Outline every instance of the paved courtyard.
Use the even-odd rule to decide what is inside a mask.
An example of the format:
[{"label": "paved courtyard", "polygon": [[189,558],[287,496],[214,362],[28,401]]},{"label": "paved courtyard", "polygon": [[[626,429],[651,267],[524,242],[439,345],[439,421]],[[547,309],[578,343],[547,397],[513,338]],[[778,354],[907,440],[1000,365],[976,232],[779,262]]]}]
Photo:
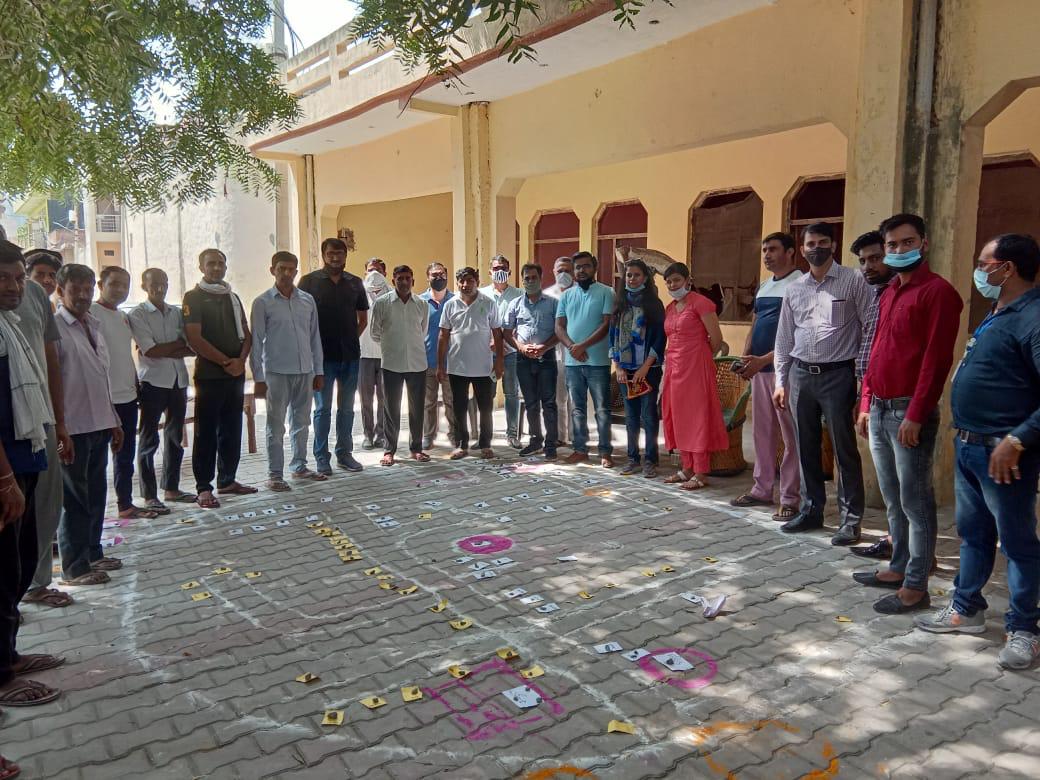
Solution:
[{"label": "paved courtyard", "polygon": [[[1036,778],[1040,759],[1040,674],[1003,672],[996,664],[1006,597],[998,585],[992,593],[989,630],[985,635],[937,637],[913,630],[910,617],[879,617],[870,606],[880,594],[851,583],[855,562],[824,535],[786,537],[765,511],[734,511],[725,502],[749,484],[750,472],[697,494],[592,466],[570,467],[520,459],[496,439],[500,460],[450,462],[442,445],[431,463],[380,468],[373,453],[358,453],[367,470],[289,492],[229,499],[215,512],[195,509],[106,531],[124,539],[113,551],[126,562],[108,587],[77,591],[78,606],[60,611],[28,606],[21,648],[65,654],[69,663],[38,678],[65,689],[63,699],[45,707],[6,711],[0,724],[0,752],[21,764],[25,778],[346,778],[617,778]],[[266,471],[262,452],[243,459],[242,479],[259,485]],[[728,598],[714,620],[681,594]],[[949,591],[956,561],[944,557],[936,591]],[[946,512],[940,553],[955,553]],[[502,694],[518,688],[532,699],[521,707]],[[614,642],[622,651],[600,653],[595,646]]]}]

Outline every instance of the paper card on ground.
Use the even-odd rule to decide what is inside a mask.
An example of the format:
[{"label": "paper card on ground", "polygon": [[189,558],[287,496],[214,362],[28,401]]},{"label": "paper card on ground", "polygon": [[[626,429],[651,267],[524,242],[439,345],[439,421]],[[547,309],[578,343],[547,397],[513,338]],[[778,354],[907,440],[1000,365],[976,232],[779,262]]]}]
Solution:
[{"label": "paper card on ground", "polygon": [[542,490],[542,494],[545,495],[554,495],[555,491],[549,488],[546,488]]},{"label": "paper card on ground", "polygon": [[527,592],[524,588],[520,587],[504,592],[508,598],[518,598],[526,594]]},{"label": "paper card on ground", "polygon": [[511,558],[506,556],[501,558],[493,559],[491,562],[492,565],[497,566],[502,566],[516,562]]},{"label": "paper card on ground", "polygon": [[538,594],[531,595],[520,598],[520,602],[526,605],[531,605],[539,603],[544,601],[544,597]]},{"label": "paper card on ground", "polygon": [[536,608],[537,611],[541,613],[546,614],[554,612],[560,609],[558,605],[551,602]]},{"label": "paper card on ground", "polygon": [[611,720],[608,724],[607,729],[608,733],[623,733],[631,735],[636,735],[636,730],[633,724],[616,720]]},{"label": "paper card on ground", "polygon": [[379,504],[373,504],[368,504],[363,508],[367,511],[379,511],[381,507]]},{"label": "paper card on ground", "polygon": [[594,649],[596,652],[601,654],[617,652],[623,649],[619,643],[611,641],[603,644],[595,645]]},{"label": "paper card on ground", "polygon": [[527,500],[525,499],[530,499],[530,495],[527,493],[521,493],[516,496],[517,497],[515,498]]},{"label": "paper card on ground", "polygon": [[379,517],[375,518],[375,522],[378,523],[392,521],[396,518],[390,515],[384,515]]},{"label": "paper card on ground", "polygon": [[492,569],[488,569],[473,573],[473,578],[480,580],[488,579],[497,577],[497,572]]},{"label": "paper card on ground", "polygon": [[631,651],[625,652],[621,655],[629,661],[636,661],[650,654],[645,648],[639,648]]},{"label": "paper card on ground", "polygon": [[474,508],[487,508],[491,505],[484,501],[480,501],[473,504]]},{"label": "paper card on ground", "polygon": [[503,695],[507,698],[520,709],[528,709],[541,703],[541,696],[528,686],[524,685],[504,691]]},{"label": "paper card on ground", "polygon": [[426,506],[433,507],[433,508],[440,507],[443,503],[439,501],[426,501],[422,503]]},{"label": "paper card on ground", "polygon": [[509,516],[500,516],[498,521],[501,523],[509,523],[513,521],[513,519]]},{"label": "paper card on ground", "polygon": [[236,521],[239,519],[239,515],[235,514],[231,514],[229,515],[225,515],[223,519],[226,521]]},{"label": "paper card on ground", "polygon": [[290,503],[288,504],[284,504],[282,507],[283,510],[288,511],[295,511],[297,508],[295,504]]},{"label": "paper card on ground", "polygon": [[343,724],[344,720],[344,711],[340,710],[330,710],[325,712],[321,725],[326,726],[339,726]]},{"label": "paper card on ground", "polygon": [[378,526],[383,529],[389,529],[400,526],[398,522],[393,520],[386,521],[377,523]]},{"label": "paper card on ground", "polygon": [[463,556],[453,560],[457,564],[464,564],[469,562],[474,559],[470,556]]},{"label": "paper card on ground", "polygon": [[423,512],[418,515],[418,520],[428,520],[432,519],[433,515],[431,512]]},{"label": "paper card on ground", "polygon": [[557,559],[558,562],[575,562],[579,560],[577,556],[571,555],[567,555],[563,556],[558,556]]},{"label": "paper card on ground", "polygon": [[283,527],[291,525],[291,520],[287,519],[281,519],[276,522],[276,526]]},{"label": "paper card on ground", "polygon": [[520,674],[525,679],[533,679],[544,675],[544,670],[539,665],[535,665],[526,670],[521,670]]},{"label": "paper card on ground", "polygon": [[240,529],[233,529],[229,531],[229,535],[241,535],[244,533],[243,529],[239,528]]},{"label": "paper card on ground", "polygon": [[263,514],[268,516],[277,514],[277,509],[271,508],[266,508],[268,509],[263,510]]},{"label": "paper card on ground", "polygon": [[201,601],[206,600],[212,598],[212,594],[208,592],[204,591],[198,593],[191,596],[192,601]]},{"label": "paper card on ground", "polygon": [[544,505],[540,507],[541,511],[545,513],[551,513],[555,512],[555,508],[550,505]]},{"label": "paper card on ground", "polygon": [[333,497],[329,496],[327,496],[321,498],[321,503],[330,503],[333,501]]},{"label": "paper card on ground", "polygon": [[320,526],[322,522],[317,514],[311,514],[313,515],[308,515],[305,519],[308,524],[307,527],[310,528]]},{"label": "paper card on ground", "polygon": [[502,501],[508,503],[512,503],[518,500],[514,497],[510,496],[502,497]]},{"label": "paper card on ground", "polygon": [[694,668],[692,664],[676,652],[668,652],[670,653],[659,654],[654,656],[654,660],[666,667],[674,671],[688,671]]},{"label": "paper card on ground", "polygon": [[419,686],[405,686],[401,688],[401,693],[403,701],[408,702],[420,700],[423,698],[423,694]]},{"label": "paper card on ground", "polygon": [[250,527],[252,531],[257,532],[262,532],[267,530],[266,526],[262,525],[252,525]]},{"label": "paper card on ground", "polygon": [[489,567],[492,565],[490,562],[484,561],[479,561],[472,564],[468,567],[474,571],[480,571]]}]

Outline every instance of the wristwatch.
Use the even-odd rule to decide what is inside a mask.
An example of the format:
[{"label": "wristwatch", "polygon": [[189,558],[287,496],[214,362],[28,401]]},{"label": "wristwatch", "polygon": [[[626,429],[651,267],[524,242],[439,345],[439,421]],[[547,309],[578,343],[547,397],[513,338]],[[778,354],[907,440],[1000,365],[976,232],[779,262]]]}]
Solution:
[{"label": "wristwatch", "polygon": [[1027,449],[1023,444],[1019,438],[1009,433],[1005,438],[1010,443],[1012,447],[1020,453],[1025,451]]}]

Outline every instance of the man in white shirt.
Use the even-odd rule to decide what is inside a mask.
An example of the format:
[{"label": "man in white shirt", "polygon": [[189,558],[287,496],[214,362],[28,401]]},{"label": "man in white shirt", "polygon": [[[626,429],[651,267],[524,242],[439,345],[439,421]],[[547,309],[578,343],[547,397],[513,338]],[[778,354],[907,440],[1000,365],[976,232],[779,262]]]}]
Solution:
[{"label": "man in white shirt", "polygon": [[386,439],[385,452],[380,464],[387,466],[394,465],[398,443],[400,423],[400,406],[403,386],[407,386],[410,458],[415,461],[428,462],[430,457],[422,449],[427,363],[425,342],[429,317],[429,307],[426,301],[411,294],[415,276],[408,265],[399,265],[393,271],[394,290],[378,298],[373,307],[371,330],[372,337],[382,348],[382,370],[385,399],[383,427]]},{"label": "man in white shirt", "polygon": [[150,509],[136,507],[133,502],[133,482],[138,420],[138,397],[136,369],[133,359],[132,335],[127,315],[118,308],[129,296],[130,274],[119,266],[107,266],[101,270],[98,282],[99,299],[91,305],[90,313],[97,319],[100,333],[105,342],[110,360],[108,370],[113,404],[119,417],[123,433],[123,446],[114,458],[113,471],[119,517],[125,519],[153,519],[161,514],[168,514],[170,510],[166,507]]},{"label": "man in white shirt", "polygon": [[[503,386],[506,420],[506,435],[510,448],[519,449],[523,446],[518,436],[519,426],[519,387],[517,375],[517,351],[507,343],[503,342],[504,358],[504,373],[501,379]],[[500,254],[492,258],[490,263],[492,284],[482,287],[479,292],[492,300],[496,308],[499,323],[504,323],[510,304],[515,300],[523,296],[523,292],[509,283],[511,273],[509,260]],[[471,427],[475,427],[477,408],[476,403],[471,401],[469,409]],[[488,348],[492,349],[494,345],[489,342]]]},{"label": "man in white shirt", "polygon": [[[384,446],[383,414],[385,399],[381,367],[381,346],[373,339],[370,328],[366,328],[359,337],[361,358],[360,362],[358,386],[361,405],[363,436],[362,449],[369,450]],[[385,263],[379,258],[373,257],[365,264],[366,272],[363,283],[368,300],[370,312],[374,304],[375,300],[390,291],[390,286],[387,280]]]},{"label": "man in white shirt", "polygon": [[[566,378],[565,349],[559,342],[555,348],[557,371],[556,396],[559,432],[557,438],[557,446],[565,446],[571,439],[572,404]],[[544,290],[544,295],[559,301],[565,291],[574,285],[574,264],[571,256],[560,256],[554,262],[553,269],[556,283]]]},{"label": "man in white shirt", "polygon": [[451,387],[459,441],[449,458],[458,460],[468,454],[469,435],[467,413],[470,386],[472,385],[479,410],[479,433],[478,444],[483,459],[494,458],[494,451],[490,448],[492,433],[492,414],[495,386],[494,377],[501,378],[504,372],[504,361],[501,326],[495,304],[487,297],[478,292],[478,273],[473,267],[463,267],[456,272],[458,295],[444,304],[440,324],[438,348],[438,380],[448,377]]},{"label": "man in white shirt", "polygon": [[294,480],[326,481],[327,475],[307,469],[307,445],[312,394],[322,391],[324,380],[323,350],[320,336],[317,303],[311,295],[292,284],[299,266],[298,258],[290,252],[280,251],[273,254],[270,271],[276,284],[253,301],[250,320],[255,348],[250,355],[255,397],[268,399],[266,420],[269,476],[267,486],[278,493],[291,490],[283,477],[284,461],[283,440],[287,410],[290,417],[290,437],[292,452],[290,468]]},{"label": "man in white shirt", "polygon": [[130,329],[138,350],[138,367],[140,418],[137,464],[139,490],[146,503],[146,509],[159,510],[167,508],[164,501],[159,499],[154,459],[160,445],[159,424],[164,415],[163,434],[163,468],[161,480],[164,500],[182,503],[194,503],[197,495],[180,490],[179,484],[184,451],[182,443],[185,421],[189,378],[184,358],[194,354],[187,345],[182,315],[179,308],[167,304],[165,300],[169,286],[168,276],[161,268],[149,268],[142,273],[142,289],[148,298],[129,313]]}]

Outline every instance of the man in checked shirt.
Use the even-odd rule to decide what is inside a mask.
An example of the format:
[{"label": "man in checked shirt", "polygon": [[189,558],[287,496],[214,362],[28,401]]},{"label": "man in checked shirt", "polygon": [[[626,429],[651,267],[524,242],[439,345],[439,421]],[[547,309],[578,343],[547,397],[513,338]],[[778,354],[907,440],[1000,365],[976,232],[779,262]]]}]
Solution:
[{"label": "man in checked shirt", "polygon": [[792,410],[798,436],[801,473],[801,506],[798,514],[780,528],[790,534],[822,528],[826,497],[822,460],[822,417],[827,419],[840,477],[838,488],[840,527],[832,538],[832,545],[847,545],[859,541],[865,499],[862,467],[853,424],[853,414],[857,400],[856,363],[873,296],[861,272],[835,263],[836,247],[832,225],[817,222],[807,227],[802,238],[802,253],[810,265],[810,271],[789,288],[781,312],[774,353],[776,387],[773,399],[778,408]]}]

